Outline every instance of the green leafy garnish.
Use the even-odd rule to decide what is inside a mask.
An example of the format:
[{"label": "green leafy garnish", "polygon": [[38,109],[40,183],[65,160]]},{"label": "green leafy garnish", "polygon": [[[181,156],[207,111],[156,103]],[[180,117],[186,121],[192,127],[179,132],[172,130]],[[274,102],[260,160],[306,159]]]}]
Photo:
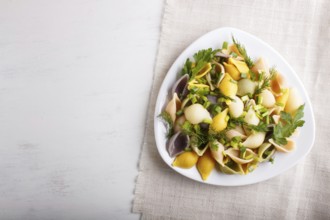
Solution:
[{"label": "green leafy garnish", "polygon": [[188,74],[190,78],[191,79],[195,78],[196,75],[204,68],[207,63],[211,62],[215,57],[215,55],[219,50],[220,49],[214,50],[212,48],[208,48],[208,49],[201,50],[196,53],[193,55],[194,61],[194,66],[192,61],[191,63],[189,57],[186,61],[181,72],[181,75]]},{"label": "green leafy garnish", "polygon": [[182,70],[181,71],[181,75],[189,74],[187,75],[191,76],[192,68],[192,63],[189,58],[188,58],[185,63]]},{"label": "green leafy garnish", "polygon": [[246,124],[247,127],[257,132],[265,132],[269,131],[268,125],[262,121],[260,121],[258,125],[256,125]]},{"label": "green leafy garnish", "polygon": [[274,128],[272,137],[275,142],[280,145],[284,145],[288,143],[287,142],[286,138],[290,137],[296,129],[297,127],[301,127],[303,126],[305,121],[300,119],[302,119],[304,115],[303,109],[304,111],[304,105],[301,105],[296,111],[294,115],[292,117],[289,113],[282,111],[281,114],[281,119],[280,121]]},{"label": "green leafy garnish", "polygon": [[241,55],[243,56],[244,60],[250,69],[251,68],[254,66],[254,62],[253,61],[247,54],[245,47],[241,44],[232,36],[232,40],[234,44],[237,48]]},{"label": "green leafy garnish", "polygon": [[167,130],[166,137],[169,138],[174,135],[174,129],[173,125],[174,125],[173,121],[170,115],[166,111],[162,111],[160,115],[157,117],[159,117],[165,122],[167,126]]},{"label": "green leafy garnish", "polygon": [[265,122],[261,121],[260,121],[258,125],[254,125],[246,123],[244,120],[244,116],[241,116],[237,118],[230,118],[228,122],[228,127],[231,128],[235,128],[236,126],[245,125],[248,129],[253,130],[257,132],[265,132],[269,131],[268,125]]},{"label": "green leafy garnish", "polygon": [[219,50],[212,50],[212,48],[208,48],[208,49],[201,50],[194,54],[195,66],[192,70],[192,78],[194,78],[195,77],[197,73],[199,73],[208,62],[212,61],[215,55]]},{"label": "green leafy garnish", "polygon": [[198,146],[203,146],[208,143],[208,137],[207,132],[203,131],[200,127],[199,125],[194,125],[189,122],[190,121],[185,121],[181,127],[183,133],[189,136],[190,136],[191,142],[191,144],[200,147]]}]

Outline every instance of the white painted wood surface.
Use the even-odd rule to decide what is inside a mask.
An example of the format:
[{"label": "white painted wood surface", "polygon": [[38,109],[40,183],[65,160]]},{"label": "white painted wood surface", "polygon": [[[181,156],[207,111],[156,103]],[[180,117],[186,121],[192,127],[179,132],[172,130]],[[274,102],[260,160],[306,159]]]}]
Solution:
[{"label": "white painted wood surface", "polygon": [[20,0],[0,0],[0,219],[139,219],[139,215],[131,213],[131,208],[139,155],[145,124],[147,105],[152,81],[153,69],[159,37],[163,0],[152,1],[144,0],[137,1],[129,0],[114,1],[108,0],[72,0],[64,1]]}]

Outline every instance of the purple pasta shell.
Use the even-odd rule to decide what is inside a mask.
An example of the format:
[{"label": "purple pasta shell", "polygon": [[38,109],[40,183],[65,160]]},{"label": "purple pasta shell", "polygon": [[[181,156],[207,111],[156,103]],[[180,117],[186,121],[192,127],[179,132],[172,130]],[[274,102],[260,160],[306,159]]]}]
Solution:
[{"label": "purple pasta shell", "polygon": [[188,147],[190,143],[190,139],[189,136],[184,134],[180,131],[176,133],[170,138],[170,139],[167,144],[167,150],[169,154],[170,157],[174,157],[179,154],[183,152],[184,152],[185,148],[187,148]]},{"label": "purple pasta shell", "polygon": [[188,91],[187,88],[189,77],[189,75],[187,74],[185,74],[176,81],[172,88],[172,94],[177,93],[179,97],[183,97],[186,96]]}]

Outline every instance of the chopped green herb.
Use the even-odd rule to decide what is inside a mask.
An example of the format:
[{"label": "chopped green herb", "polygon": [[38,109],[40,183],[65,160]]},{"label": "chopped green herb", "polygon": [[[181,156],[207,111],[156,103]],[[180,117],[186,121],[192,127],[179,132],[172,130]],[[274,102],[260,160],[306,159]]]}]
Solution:
[{"label": "chopped green herb", "polygon": [[251,68],[254,66],[254,62],[252,60],[247,54],[245,47],[241,44],[232,36],[233,43],[234,43],[238,50],[241,55],[243,56],[244,60],[250,69]]},{"label": "chopped green herb", "polygon": [[158,117],[160,117],[166,124],[167,128],[167,132],[166,134],[167,138],[171,137],[174,134],[173,121],[171,117],[168,112],[163,111]]},{"label": "chopped green herb", "polygon": [[226,41],[224,41],[222,45],[222,49],[227,49],[228,47],[228,42]]},{"label": "chopped green herb", "polygon": [[175,115],[179,116],[183,115],[183,110],[181,109],[175,113],[177,114]]},{"label": "chopped green herb", "polygon": [[254,125],[248,124],[246,126],[251,129],[257,132],[265,132],[269,131],[268,126],[267,124],[262,121],[260,121],[258,125]]}]

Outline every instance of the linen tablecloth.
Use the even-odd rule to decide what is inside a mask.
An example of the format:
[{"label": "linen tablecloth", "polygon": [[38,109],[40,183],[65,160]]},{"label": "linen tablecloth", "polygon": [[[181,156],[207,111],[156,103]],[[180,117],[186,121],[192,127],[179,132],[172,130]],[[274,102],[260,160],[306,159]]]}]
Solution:
[{"label": "linen tablecloth", "polygon": [[[330,12],[330,2],[323,0],[314,1],[258,0],[250,1],[237,0],[226,1],[222,0],[168,0],[165,5],[158,54],[155,68],[154,79],[147,120],[146,131],[139,163],[139,173],[136,184],[133,212],[142,213],[142,219],[297,219],[330,219],[330,143],[329,139],[330,111],[330,99],[328,94],[330,90]],[[267,181],[245,186],[235,187],[222,187],[209,185],[196,182],[178,174],[167,166],[158,154],[153,132],[153,116],[156,97],[162,82],[168,70],[176,58],[186,47],[199,37],[209,31],[224,26],[235,27],[256,35],[280,52],[293,67],[306,88],[313,104],[316,121],[316,141],[309,155],[295,167],[278,176]]]}]

